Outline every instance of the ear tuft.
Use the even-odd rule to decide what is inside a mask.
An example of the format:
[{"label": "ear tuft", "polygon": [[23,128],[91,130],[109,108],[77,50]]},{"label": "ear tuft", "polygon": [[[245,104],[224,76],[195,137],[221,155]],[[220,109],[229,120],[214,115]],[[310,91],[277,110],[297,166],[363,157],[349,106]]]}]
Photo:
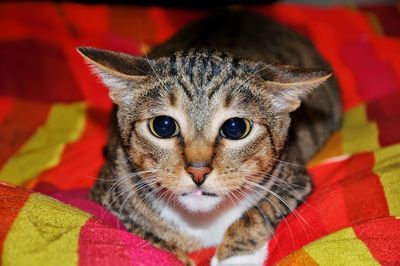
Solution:
[{"label": "ear tuft", "polygon": [[151,68],[148,62],[144,58],[132,56],[124,53],[106,50],[89,47],[80,47],[76,49],[88,62],[100,68],[105,71],[113,72],[113,74],[129,77],[146,76]]},{"label": "ear tuft", "polygon": [[116,104],[127,103],[132,97],[133,92],[129,85],[147,79],[150,67],[149,63],[143,57],[136,57],[123,53],[88,47],[80,47],[76,49],[89,64],[90,64],[93,71],[96,75],[100,77],[103,82],[109,89],[109,93],[110,97]]}]

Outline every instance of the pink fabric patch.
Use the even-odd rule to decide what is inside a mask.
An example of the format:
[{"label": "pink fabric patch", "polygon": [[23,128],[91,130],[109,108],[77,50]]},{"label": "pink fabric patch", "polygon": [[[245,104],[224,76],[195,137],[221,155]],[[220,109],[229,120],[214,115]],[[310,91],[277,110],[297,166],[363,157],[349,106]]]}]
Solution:
[{"label": "pink fabric patch", "polygon": [[360,39],[359,41],[345,46],[342,50],[343,61],[352,71],[359,87],[359,91],[366,101],[379,98],[394,92],[398,90],[398,86],[391,65],[387,62],[378,60],[370,43],[367,39]]},{"label": "pink fabric patch", "polygon": [[386,96],[378,100],[368,103],[367,106],[368,119],[377,122],[378,126],[379,138],[379,142],[381,146],[386,146],[400,142],[400,123],[398,117],[400,117],[400,110],[399,106],[400,98],[400,92],[397,92]]},{"label": "pink fabric patch", "polygon": [[96,219],[92,217],[81,230],[79,242],[79,265],[90,266],[101,265],[105,266],[110,265],[138,265],[155,266],[166,265],[173,266],[182,264],[175,256],[168,252],[154,247],[144,240],[128,232],[108,227],[100,222]]}]

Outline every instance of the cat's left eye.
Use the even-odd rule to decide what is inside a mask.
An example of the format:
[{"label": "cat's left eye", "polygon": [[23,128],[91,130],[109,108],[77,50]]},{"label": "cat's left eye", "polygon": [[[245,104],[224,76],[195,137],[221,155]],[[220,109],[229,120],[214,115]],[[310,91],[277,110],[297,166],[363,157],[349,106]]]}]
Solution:
[{"label": "cat's left eye", "polygon": [[170,138],[174,137],[179,134],[179,127],[177,123],[172,117],[168,116],[156,116],[158,117],[154,117],[149,120],[148,125],[150,130],[153,135],[159,138]]},{"label": "cat's left eye", "polygon": [[229,119],[225,121],[221,128],[220,132],[221,136],[229,139],[236,140],[242,139],[247,136],[250,132],[252,126],[252,122],[246,119],[237,117],[235,117]]}]

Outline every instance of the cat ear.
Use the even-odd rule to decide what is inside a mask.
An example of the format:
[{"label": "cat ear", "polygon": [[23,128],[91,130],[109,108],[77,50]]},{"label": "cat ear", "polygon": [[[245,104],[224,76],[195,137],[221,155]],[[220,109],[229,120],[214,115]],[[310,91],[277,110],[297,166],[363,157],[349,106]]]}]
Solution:
[{"label": "cat ear", "polygon": [[329,72],[324,70],[303,68],[284,65],[279,66],[271,66],[268,70],[264,72],[262,76],[265,81],[265,84],[269,92],[273,95],[272,102],[272,106],[275,112],[286,113],[292,112],[300,106],[302,98],[303,98],[314,89],[316,88],[329,78],[332,74]]},{"label": "cat ear", "polygon": [[131,56],[123,53],[111,51],[88,47],[80,47],[76,49],[90,65],[95,74],[98,75],[103,82],[109,89],[109,95],[113,102],[117,104],[126,103],[130,101],[132,97],[132,84],[143,81],[147,79],[150,69],[150,65],[144,58]]}]

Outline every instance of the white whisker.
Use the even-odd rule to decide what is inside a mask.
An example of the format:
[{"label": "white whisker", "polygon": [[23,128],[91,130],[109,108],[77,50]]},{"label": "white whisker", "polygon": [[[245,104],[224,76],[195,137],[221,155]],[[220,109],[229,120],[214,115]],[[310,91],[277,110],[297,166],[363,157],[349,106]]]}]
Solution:
[{"label": "white whisker", "polygon": [[[288,203],[288,202],[275,192],[267,188],[263,187],[258,184],[248,180],[243,180],[243,181],[248,183],[253,186],[260,188],[269,193],[275,197],[280,201],[286,206],[288,207],[291,212],[296,218],[299,222],[303,229],[303,230],[307,237],[308,239],[308,233],[303,223],[304,223],[311,228],[313,228],[304,218],[301,214],[297,212],[295,208]],[[267,197],[263,197],[266,199],[270,202],[272,203]]]}]

